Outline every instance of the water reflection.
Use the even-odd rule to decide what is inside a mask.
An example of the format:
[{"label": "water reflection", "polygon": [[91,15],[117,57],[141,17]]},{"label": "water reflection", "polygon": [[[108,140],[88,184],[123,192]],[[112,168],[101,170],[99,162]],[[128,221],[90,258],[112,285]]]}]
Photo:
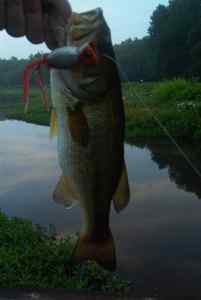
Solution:
[{"label": "water reflection", "polygon": [[[129,177],[136,182],[133,195],[135,205],[131,205],[129,209],[124,212],[124,216],[120,216],[121,220],[115,218],[119,253],[118,254],[120,270],[132,276],[136,284],[136,291],[140,293],[144,289],[153,295],[162,294],[177,296],[200,295],[201,292],[199,284],[201,273],[201,240],[200,236],[201,224],[201,203],[199,199],[201,189],[200,184],[200,180],[195,173],[183,159],[173,145],[166,141],[141,141],[132,146],[128,146],[133,154],[133,159],[128,159],[127,161],[130,167]],[[199,155],[199,150],[187,144],[182,144],[183,148],[195,165],[199,168],[200,164]],[[136,154],[136,145],[141,155],[145,154],[142,160],[142,156],[134,157]]]},{"label": "water reflection", "polygon": [[[150,139],[139,142],[135,142],[135,146],[142,148],[147,148],[151,153],[151,159],[156,162],[160,170],[168,169],[169,178],[177,184],[178,188],[183,189],[188,192],[194,193],[201,200],[201,179],[185,159],[179,152],[175,146],[175,145],[166,140],[155,141]],[[193,143],[188,143],[183,141],[178,143],[181,144],[182,149],[193,164],[201,173],[201,162],[200,158],[201,154],[201,148],[199,144]]]},{"label": "water reflection", "polygon": [[[47,226],[54,223],[59,230],[66,228],[66,219],[67,215],[65,210],[61,207],[55,204],[52,199],[52,194],[56,184],[60,175],[60,171],[57,162],[56,141],[49,140],[48,127],[32,125],[17,121],[5,121],[0,123],[0,140],[1,144],[0,151],[0,208],[6,213],[11,216],[17,216],[31,219],[35,223]],[[68,220],[73,219],[72,214],[68,214]],[[76,231],[79,227],[79,223],[75,226]],[[68,229],[71,231],[75,227]]]},{"label": "water reflection", "polygon": [[[199,201],[201,194],[200,180],[190,168],[172,145],[164,141],[143,141],[125,147],[132,201],[124,212],[118,215],[112,211],[111,225],[117,247],[118,267],[120,272],[135,282],[135,289],[136,295],[148,296],[161,295],[201,295],[200,283],[201,273],[201,201]],[[79,207],[67,210],[52,201],[52,193],[58,180],[60,172],[57,162],[56,143],[49,140],[47,127],[37,126],[15,121],[2,121],[0,125],[0,208],[9,215],[28,218],[41,225],[54,224],[59,232],[65,232],[78,231],[81,223],[81,215]],[[182,145],[196,165],[200,167],[199,151],[189,145]]]}]

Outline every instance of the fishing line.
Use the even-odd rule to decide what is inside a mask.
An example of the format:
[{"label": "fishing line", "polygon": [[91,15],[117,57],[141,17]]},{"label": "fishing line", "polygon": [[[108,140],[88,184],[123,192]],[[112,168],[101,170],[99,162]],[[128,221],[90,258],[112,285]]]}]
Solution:
[{"label": "fishing line", "polygon": [[[143,100],[143,98],[139,96],[135,89],[132,86],[132,92],[129,83],[129,94],[130,92],[131,96],[135,96],[143,105],[146,110],[150,113],[155,121],[163,131],[165,134],[176,147],[179,152],[183,157],[189,165],[200,178],[201,178],[201,173],[188,156],[185,152],[181,147],[170,133],[166,126],[162,124],[162,123],[159,119],[150,108]],[[127,74],[122,70],[119,64],[114,58],[107,55],[103,55],[107,58],[114,62],[118,68],[125,80],[129,82]]]}]

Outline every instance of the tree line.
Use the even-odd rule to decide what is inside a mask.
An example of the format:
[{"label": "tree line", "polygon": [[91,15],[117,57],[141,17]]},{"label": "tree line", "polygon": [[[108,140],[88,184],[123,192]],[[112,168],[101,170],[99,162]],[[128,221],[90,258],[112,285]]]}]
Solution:
[{"label": "tree line", "polygon": [[[22,86],[23,80],[23,73],[25,69],[25,67],[29,64],[35,59],[41,56],[41,53],[37,53],[36,55],[30,55],[29,58],[25,59],[19,59],[15,57],[11,57],[10,59],[0,59],[0,75],[1,73],[0,80],[0,86],[8,87],[13,86]],[[46,82],[49,82],[49,73],[47,69],[43,68],[42,71]],[[31,75],[30,80],[32,85],[36,85],[36,76],[35,72],[31,72]]]},{"label": "tree line", "polygon": [[[163,5],[159,5],[154,11],[151,17],[147,36],[141,39],[135,38],[130,38],[115,46],[115,51],[118,62],[122,71],[122,79],[132,81],[157,81],[163,79],[169,79],[179,77],[201,79],[201,5],[200,0],[170,0],[167,6]],[[31,55],[28,59],[18,59],[14,57],[8,60],[0,59],[0,85],[8,86],[13,85],[22,85],[22,74],[26,64],[33,60],[36,56]],[[45,76],[48,81],[48,72],[45,72]],[[32,77],[32,84],[36,83]]]},{"label": "tree line", "polygon": [[194,77],[199,78],[201,77],[201,4],[200,0],[170,0],[168,6],[160,5],[156,8],[151,17],[148,35],[142,39],[129,39],[115,46],[116,53],[122,69],[127,74],[129,79],[134,81],[139,80],[152,81],[164,79],[169,79],[177,77],[181,77],[190,78]]}]

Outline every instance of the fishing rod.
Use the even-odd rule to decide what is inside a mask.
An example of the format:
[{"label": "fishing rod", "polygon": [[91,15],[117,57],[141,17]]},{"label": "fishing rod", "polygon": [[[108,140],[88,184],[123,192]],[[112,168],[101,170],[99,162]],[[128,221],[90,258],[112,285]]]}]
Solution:
[{"label": "fishing rod", "polygon": [[[150,113],[155,121],[159,126],[165,134],[176,147],[179,152],[184,159],[185,159],[188,164],[200,178],[201,180],[201,173],[186,153],[182,148],[177,142],[166,127],[154,113],[150,108],[144,101],[142,97],[136,92],[135,88],[132,87],[132,91],[129,84],[129,94],[130,92],[131,96],[135,96],[142,104],[146,110]],[[118,68],[124,79],[129,82],[127,74],[123,71],[118,62],[112,57],[108,55],[103,55],[107,58],[114,62],[115,64]]]}]

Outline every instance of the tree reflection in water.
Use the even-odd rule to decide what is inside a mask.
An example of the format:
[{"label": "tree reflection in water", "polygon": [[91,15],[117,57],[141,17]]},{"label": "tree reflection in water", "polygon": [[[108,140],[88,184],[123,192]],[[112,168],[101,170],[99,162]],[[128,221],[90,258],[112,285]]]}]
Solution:
[{"label": "tree reflection in water", "polygon": [[[160,170],[167,168],[168,170],[169,176],[172,182],[176,183],[177,187],[185,191],[194,193],[201,200],[201,178],[195,172],[193,169],[178,150],[175,145],[166,139],[144,139],[142,140],[138,140],[134,142],[130,142],[130,144],[133,144],[141,149],[146,148],[151,151],[151,157],[154,162],[156,162]],[[190,159],[194,166],[201,172],[201,159],[200,161],[201,153],[201,147],[195,143],[191,143],[183,141],[179,141],[178,143]]]}]

